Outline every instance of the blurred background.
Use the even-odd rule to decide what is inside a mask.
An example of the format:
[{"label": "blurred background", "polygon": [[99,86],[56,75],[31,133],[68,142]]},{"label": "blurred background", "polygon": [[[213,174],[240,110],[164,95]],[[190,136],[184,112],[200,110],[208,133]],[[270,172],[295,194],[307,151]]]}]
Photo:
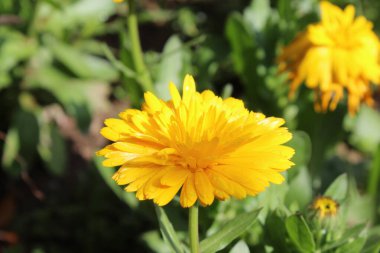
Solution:
[{"label": "blurred background", "polygon": [[[152,202],[139,202],[115,184],[111,178],[114,170],[102,167],[101,160],[93,154],[107,142],[99,133],[105,118],[114,117],[125,108],[141,106],[144,89],[137,80],[132,58],[126,19],[128,8],[126,3],[117,4],[109,0],[0,0],[0,252],[64,253],[69,252],[169,252],[160,237]],[[137,3],[141,40],[147,66],[153,79],[156,92],[161,98],[167,99],[169,80],[180,86],[185,73],[189,73],[195,76],[199,90],[211,89],[223,97],[232,96],[244,99],[248,108],[274,116],[284,117],[294,136],[291,145],[296,148],[295,167],[288,174],[289,183],[281,196],[274,197],[270,191],[258,199],[251,198],[238,204],[232,200],[229,205],[216,203],[206,211],[201,209],[201,231],[205,232],[214,219],[224,220],[220,213],[229,214],[259,203],[273,209],[283,204],[291,210],[306,210],[313,197],[319,194],[340,174],[347,172],[355,186],[356,205],[351,207],[348,223],[367,221],[379,225],[378,194],[380,175],[380,134],[379,91],[375,92],[375,108],[363,106],[355,117],[348,116],[346,106],[342,104],[335,112],[316,114],[313,109],[312,92],[303,87],[295,100],[288,100],[288,82],[286,74],[279,74],[276,59],[281,49],[309,24],[319,20],[317,0],[139,0]],[[346,1],[332,1],[342,7],[351,2],[359,15],[364,15],[373,22],[375,32],[380,35],[380,2],[376,0]],[[165,209],[178,230],[187,230],[187,211],[178,209],[178,203],[172,203]],[[263,253],[256,237],[252,236],[249,247]],[[259,228],[252,232],[259,237],[266,232]]]}]

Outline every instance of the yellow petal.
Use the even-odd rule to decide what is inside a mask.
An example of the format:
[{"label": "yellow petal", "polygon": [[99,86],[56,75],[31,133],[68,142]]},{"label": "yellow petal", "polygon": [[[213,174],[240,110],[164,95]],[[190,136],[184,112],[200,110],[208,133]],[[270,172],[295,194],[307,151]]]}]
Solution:
[{"label": "yellow petal", "polygon": [[195,83],[194,78],[190,75],[186,75],[183,84],[183,94],[182,99],[184,104],[189,105],[190,102],[193,98],[194,94],[196,91],[195,87]]},{"label": "yellow petal", "polygon": [[154,94],[150,92],[146,92],[145,94],[144,92],[144,97],[146,104],[151,112],[153,112],[160,111],[164,105],[162,101],[157,98]]},{"label": "yellow petal", "polygon": [[191,172],[187,168],[177,167],[173,167],[169,169],[168,169],[166,173],[161,179],[161,184],[168,186],[174,186],[178,184],[183,184],[183,183]]},{"label": "yellow petal", "polygon": [[204,172],[203,170],[200,170],[195,172],[195,178],[194,182],[197,194],[202,205],[209,205],[213,202],[214,198],[214,189],[207,176]]},{"label": "yellow petal", "polygon": [[176,108],[178,108],[181,102],[181,97],[179,93],[177,88],[173,82],[170,82],[169,87],[170,92],[175,109]]},{"label": "yellow petal", "polygon": [[155,203],[160,206],[166,205],[167,204],[174,198],[176,194],[179,190],[181,188],[182,184],[180,184],[170,187],[164,189],[160,195],[155,198],[154,199],[154,203]]},{"label": "yellow petal", "polygon": [[192,172],[188,177],[183,185],[181,192],[180,199],[180,203],[182,207],[192,207],[197,199],[197,195],[194,184],[194,176]]},{"label": "yellow petal", "polygon": [[103,135],[106,138],[112,141],[118,141],[120,137],[120,134],[117,132],[108,127],[103,127],[100,132],[102,136]]}]

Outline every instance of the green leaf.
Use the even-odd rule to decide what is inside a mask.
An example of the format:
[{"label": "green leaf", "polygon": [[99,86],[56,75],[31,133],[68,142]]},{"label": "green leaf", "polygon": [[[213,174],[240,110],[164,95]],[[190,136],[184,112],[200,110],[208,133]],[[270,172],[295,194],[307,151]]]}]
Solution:
[{"label": "green leaf", "polygon": [[366,238],[360,237],[361,238],[356,238],[354,239],[350,242],[337,249],[335,252],[338,253],[348,253],[346,252],[353,253],[360,253],[362,248],[364,247],[366,240]]},{"label": "green leaf", "polygon": [[34,112],[20,110],[15,114],[14,123],[17,129],[20,145],[20,150],[19,154],[23,157],[22,158],[29,162],[34,159],[37,152],[37,147],[39,140],[39,126],[38,121]]},{"label": "green leaf", "polygon": [[[292,147],[296,150],[295,154],[292,158],[292,160],[295,164],[295,166],[306,166],[310,160],[312,151],[312,146],[311,141],[309,136],[306,132],[302,131],[293,131],[292,133],[293,137],[292,138],[288,143],[288,145]],[[289,171],[291,172],[293,169]]]},{"label": "green leaf", "polygon": [[103,158],[99,157],[94,157],[93,161],[94,161],[95,166],[98,170],[99,173],[106,183],[110,189],[114,192],[116,196],[130,207],[133,209],[137,208],[138,204],[138,200],[136,198],[133,193],[127,192],[120,188],[112,178],[113,173],[114,175],[114,171],[112,168],[108,168],[103,166],[102,163]]},{"label": "green leaf", "polygon": [[[257,76],[255,69],[256,65],[256,57],[255,44],[246,26],[242,17],[239,13],[234,13],[227,19],[226,30],[226,36],[229,41],[232,51],[232,55],[231,55],[234,65],[233,65],[237,73],[242,74],[248,74],[243,76],[247,78],[246,82],[247,81],[256,80]],[[250,65],[249,72],[248,71],[248,65]]]},{"label": "green leaf", "polygon": [[346,117],[344,127],[349,131],[353,131],[349,139],[350,143],[361,150],[370,153],[374,153],[380,143],[380,113],[376,110],[367,106],[362,106],[360,110],[355,118],[350,117]]},{"label": "green leaf", "polygon": [[8,130],[5,141],[4,151],[2,157],[2,164],[5,168],[9,168],[12,164],[16,158],[18,153],[20,144],[18,134],[17,128],[14,126]]},{"label": "green leaf", "polygon": [[[214,77],[219,75],[217,73],[221,70],[222,66],[228,57],[230,51],[228,45],[222,35],[213,35],[207,34],[207,37],[203,34],[204,41],[200,41],[192,54],[192,58],[193,64],[197,77],[197,88],[200,90],[211,89],[211,81]],[[197,38],[203,38],[201,36]]]},{"label": "green leaf", "polygon": [[307,206],[310,202],[312,198],[312,181],[309,173],[307,168],[303,166],[298,169],[299,170],[298,174],[293,178],[291,180],[288,184],[289,184],[289,188],[287,193],[286,194],[285,200],[286,206],[291,207],[295,204],[296,204],[297,210],[301,209]]},{"label": "green leaf", "polygon": [[[140,85],[138,77],[134,69],[134,64],[130,42],[128,34],[121,30],[119,33],[120,38],[120,42],[122,46],[120,50],[120,64],[116,64],[116,59],[111,60],[111,63],[116,67],[120,70],[123,75],[122,82],[123,87],[125,92],[127,93],[129,98],[131,102],[132,107],[139,107],[141,103],[141,98],[143,97],[143,93],[141,85]],[[123,90],[114,93],[121,98],[125,97],[125,94],[121,94]],[[109,59],[113,55],[109,53],[107,57]]]},{"label": "green leaf", "polygon": [[45,66],[34,73],[34,76],[28,80],[30,88],[42,88],[47,90],[53,94],[65,107],[65,108],[71,115],[75,114],[75,107],[86,105],[89,108],[91,112],[103,110],[109,106],[108,98],[110,87],[105,83],[97,81],[78,79],[71,78],[67,76],[61,71],[51,66]]},{"label": "green leaf", "polygon": [[36,15],[35,29],[41,31],[48,32],[60,38],[64,38],[67,34],[74,33],[77,38],[78,36],[87,37],[105,31],[107,26],[104,25],[109,16],[113,15],[116,5],[111,1],[103,1],[84,0],[80,1],[74,1],[71,5],[61,1],[57,1],[61,8],[58,8],[48,3],[41,2]]},{"label": "green leaf", "polygon": [[324,196],[328,196],[341,203],[343,201],[344,201],[347,196],[348,190],[348,178],[347,174],[342,174],[334,180],[334,182],[330,185],[326,191],[325,190]]},{"label": "green leaf", "polygon": [[57,41],[49,41],[50,46],[57,60],[61,62],[65,66],[76,75],[81,78],[88,79],[94,79],[107,81],[111,81],[116,80],[118,76],[118,72],[113,68],[111,64],[105,60],[99,57],[89,54],[84,53],[76,48],[62,43]]},{"label": "green leaf", "polygon": [[171,251],[171,249],[160,236],[159,232],[155,230],[156,231],[151,231],[147,232],[142,235],[142,240],[147,244],[149,248],[155,252],[160,253],[167,253]]},{"label": "green leaf", "polygon": [[291,240],[298,249],[302,252],[315,252],[315,244],[314,239],[309,227],[306,222],[304,218],[300,215],[293,215],[289,217],[288,217],[285,222],[286,229]]},{"label": "green leaf", "polygon": [[34,38],[27,37],[14,29],[12,30],[0,27],[0,90],[12,84],[12,76],[16,75],[18,78],[22,78],[23,71],[15,71],[20,63],[26,60],[32,56],[36,52],[37,48],[37,42]]},{"label": "green leaf", "polygon": [[174,252],[179,253],[183,252],[183,246],[182,246],[180,241],[177,236],[176,232],[173,227],[164,210],[164,209],[156,205],[155,204],[155,208],[159,223],[160,229],[161,232],[165,240],[169,243],[171,247]]},{"label": "green leaf", "polygon": [[219,231],[205,239],[200,243],[200,248],[202,253],[209,253],[218,251],[224,248],[236,238],[238,237],[251,227],[256,221],[256,219],[261,209],[257,209],[250,212],[239,215],[233,219],[227,222]]},{"label": "green leaf", "polygon": [[40,143],[38,147],[39,152],[41,157],[46,164],[49,170],[52,174],[60,176],[64,173],[66,166],[66,156],[67,158],[66,143],[64,139],[63,139],[56,126],[53,125],[41,126],[41,136]]},{"label": "green leaf", "polygon": [[177,11],[178,15],[177,21],[183,33],[191,37],[196,36],[199,32],[199,31],[197,27],[197,17],[195,13],[189,8],[182,8]]},{"label": "green leaf", "polygon": [[276,107],[276,103],[267,103],[266,99],[272,95],[264,88],[266,87],[259,85],[265,81],[258,75],[258,70],[259,61],[257,57],[259,50],[251,32],[247,27],[247,25],[240,13],[234,13],[229,16],[226,24],[225,33],[231,48],[231,58],[234,70],[239,76],[245,86],[246,96],[250,98],[246,102],[254,101],[255,108],[265,108],[266,112],[272,110],[272,106]]},{"label": "green leaf", "polygon": [[244,18],[247,20],[254,30],[261,31],[264,29],[266,24],[271,16],[270,0],[256,0],[251,2],[253,3],[249,6],[249,7],[244,10]]},{"label": "green leaf", "polygon": [[370,172],[368,182],[367,189],[373,200],[376,201],[378,196],[378,192],[380,184],[380,145],[379,145],[375,154],[372,160],[370,168]]},{"label": "green leaf", "polygon": [[362,253],[376,253],[380,252],[380,226],[376,226],[378,227],[374,227],[369,230],[367,240],[365,245],[362,251]]},{"label": "green leaf", "polygon": [[230,253],[250,253],[249,247],[248,246],[245,242],[244,240],[241,240],[237,242],[234,246],[229,252]]},{"label": "green leaf", "polygon": [[170,98],[170,95],[168,91],[168,86],[171,81],[178,87],[183,87],[181,86],[183,79],[183,77],[186,71],[185,70],[190,64],[190,56],[187,48],[183,44],[178,36],[171,36],[165,45],[163,52],[161,56],[162,60],[160,63],[156,83],[156,89],[159,97],[166,100]]},{"label": "green leaf", "polygon": [[360,224],[353,227],[344,232],[344,234],[337,240],[324,246],[322,249],[322,251],[326,251],[334,249],[343,245],[348,242],[352,241],[359,237],[360,233],[365,229],[366,225],[365,222],[364,224]]},{"label": "green leaf", "polygon": [[364,194],[359,190],[354,178],[350,178],[349,181],[347,200],[343,204],[347,206],[342,206],[341,210],[347,217],[346,219],[355,224],[363,223],[367,223],[375,217],[376,213],[376,204],[371,197],[371,196]]},{"label": "green leaf", "polygon": [[224,99],[229,98],[232,94],[233,90],[233,86],[230,84],[226,84],[223,88],[221,97]]},{"label": "green leaf", "polygon": [[5,142],[4,152],[2,158],[2,165],[15,175],[18,175],[19,171],[15,173],[15,170],[13,166],[16,159],[22,169],[26,169],[28,166],[28,164],[32,162],[37,152],[37,146],[39,139],[39,127],[38,122],[36,116],[34,112],[26,111],[20,109],[14,113],[11,124],[6,137]]},{"label": "green leaf", "polygon": [[289,246],[286,241],[287,240],[286,233],[286,229],[284,221],[284,218],[279,215],[278,212],[270,212],[267,216],[265,222],[264,230],[265,234],[264,233],[265,244],[269,245],[274,248],[274,252],[278,252],[285,253],[290,251]]}]

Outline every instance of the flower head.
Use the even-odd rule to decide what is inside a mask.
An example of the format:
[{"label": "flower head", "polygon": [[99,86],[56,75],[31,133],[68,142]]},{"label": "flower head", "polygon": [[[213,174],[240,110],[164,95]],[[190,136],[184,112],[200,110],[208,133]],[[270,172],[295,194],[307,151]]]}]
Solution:
[{"label": "flower head", "polygon": [[171,201],[180,189],[180,204],[184,207],[191,207],[198,199],[202,205],[211,205],[215,198],[223,200],[233,196],[239,199],[262,192],[271,182],[277,184],[282,183],[284,179],[280,172],[287,170],[293,163],[289,160],[295,152],[292,148],[282,145],[293,137],[283,126],[284,120],[280,118],[266,117],[262,114],[248,111],[241,100],[230,98],[224,100],[208,90],[198,93],[192,76],[187,75],[184,80],[182,97],[179,93],[175,85],[170,83],[170,92],[172,99],[166,102],[159,99],[150,92],[144,93],[145,101],[141,110],[129,109],[119,114],[121,119],[107,119],[101,134],[114,143],[97,152],[97,154],[105,157],[104,166],[121,166],[112,178],[120,185],[127,185],[125,191],[136,192],[136,196],[139,200],[152,199],[157,205],[164,205]]},{"label": "flower head", "polygon": [[317,213],[319,218],[332,217],[336,215],[339,209],[339,205],[336,201],[329,197],[323,196],[319,197],[317,197],[312,204],[311,207]]},{"label": "flower head", "polygon": [[315,105],[317,111],[335,110],[338,102],[343,99],[345,91],[347,92],[349,113],[353,114],[357,111],[361,102],[365,102],[370,105],[373,103],[370,83],[379,83],[380,73],[380,60],[379,39],[372,30],[373,25],[365,17],[361,16],[355,18],[355,8],[350,4],[343,10],[325,0],[320,3],[321,13],[321,22],[315,24],[309,25],[306,31],[302,33],[289,45],[285,47],[279,59],[280,65],[280,70],[286,70],[290,72],[291,84],[291,94],[305,81],[306,86],[315,90]]}]

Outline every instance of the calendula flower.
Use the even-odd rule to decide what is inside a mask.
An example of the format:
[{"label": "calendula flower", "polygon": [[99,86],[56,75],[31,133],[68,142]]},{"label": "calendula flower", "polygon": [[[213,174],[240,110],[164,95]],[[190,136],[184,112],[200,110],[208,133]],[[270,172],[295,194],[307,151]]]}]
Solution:
[{"label": "calendula flower", "polygon": [[335,110],[338,102],[344,98],[344,94],[347,93],[348,107],[350,113],[354,114],[362,102],[373,104],[370,82],[378,85],[380,76],[379,40],[372,28],[372,23],[362,16],[355,18],[355,8],[349,4],[344,10],[326,1],[322,1],[320,5],[321,11],[321,22],[308,26],[306,31],[302,33],[289,45],[285,47],[279,59],[281,71],[289,71],[291,80],[292,78],[290,96],[304,81],[307,87],[315,90],[315,107],[317,111]]},{"label": "calendula flower", "polygon": [[339,209],[339,205],[336,201],[329,197],[324,196],[320,196],[315,199],[311,206],[312,209],[317,213],[319,218],[331,217],[336,216],[337,213]]},{"label": "calendula flower", "polygon": [[198,199],[202,205],[211,205],[215,198],[223,200],[233,196],[239,199],[262,192],[270,183],[281,184],[285,178],[279,173],[286,170],[294,164],[289,160],[294,155],[294,149],[282,145],[293,137],[283,125],[285,121],[280,118],[266,117],[262,114],[248,111],[241,100],[230,98],[224,100],[208,90],[198,93],[192,76],[187,75],[184,80],[182,97],[173,83],[169,85],[171,100],[164,102],[148,91],[144,95],[145,101],[141,110],[129,109],[119,114],[121,119],[107,119],[101,134],[114,143],[97,152],[97,154],[105,157],[104,166],[121,166],[112,178],[120,185],[127,185],[125,191],[136,192],[136,197],[140,200],[152,199],[158,206],[167,205],[180,190],[180,203],[182,207],[191,207]]}]

